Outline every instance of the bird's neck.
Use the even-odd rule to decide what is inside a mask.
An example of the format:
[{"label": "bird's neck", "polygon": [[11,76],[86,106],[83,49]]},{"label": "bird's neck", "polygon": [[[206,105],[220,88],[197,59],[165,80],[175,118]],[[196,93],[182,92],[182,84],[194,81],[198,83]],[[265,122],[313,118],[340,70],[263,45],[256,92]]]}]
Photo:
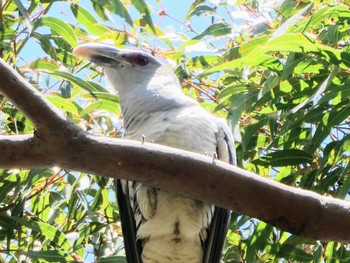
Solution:
[{"label": "bird's neck", "polygon": [[119,93],[120,103],[125,128],[127,132],[138,130],[153,115],[181,107],[192,106],[198,104],[198,103],[186,96],[183,92],[180,84],[177,78],[166,66],[157,68],[155,72],[137,71],[131,73],[128,71],[115,71],[106,69],[105,72],[110,83],[114,89]]},{"label": "bird's neck", "polygon": [[137,130],[140,126],[144,125],[147,121],[158,113],[162,113],[176,109],[180,107],[190,107],[198,103],[184,95],[180,88],[176,86],[174,87],[170,85],[158,85],[152,86],[149,82],[146,90],[144,87],[134,87],[133,91],[124,94],[120,92],[120,102],[124,124],[126,131],[129,132],[133,130]]}]

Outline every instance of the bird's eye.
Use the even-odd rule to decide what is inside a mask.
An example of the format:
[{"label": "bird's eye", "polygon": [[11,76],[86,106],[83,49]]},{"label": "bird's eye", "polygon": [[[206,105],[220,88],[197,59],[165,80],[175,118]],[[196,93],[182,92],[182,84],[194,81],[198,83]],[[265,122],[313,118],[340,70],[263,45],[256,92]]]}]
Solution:
[{"label": "bird's eye", "polygon": [[147,58],[148,57],[142,54],[137,54],[139,55],[136,55],[134,59],[134,63],[141,66],[147,66],[145,65],[149,64],[149,59]]}]

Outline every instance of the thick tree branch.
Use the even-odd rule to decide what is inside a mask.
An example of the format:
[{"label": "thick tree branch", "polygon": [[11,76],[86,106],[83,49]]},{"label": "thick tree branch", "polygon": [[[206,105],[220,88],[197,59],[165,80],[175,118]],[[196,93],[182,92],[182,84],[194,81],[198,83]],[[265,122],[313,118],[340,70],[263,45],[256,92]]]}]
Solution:
[{"label": "thick tree branch", "polygon": [[[40,135],[36,132],[33,136],[0,136],[0,167],[11,168],[50,167],[56,165],[68,169],[94,173],[105,176],[139,181],[201,200],[219,205],[257,218],[295,234],[316,239],[350,242],[350,203],[337,199],[322,196],[312,192],[294,188],[284,185],[248,172],[220,161],[213,163],[211,158],[197,154],[158,145],[125,140],[103,138],[86,135],[79,127],[75,126],[58,111],[53,108],[40,94],[8,66],[1,62],[0,74],[8,76],[3,79],[0,85],[0,92],[4,94],[35,123]],[[52,126],[62,130],[58,132],[48,133]],[[36,105],[40,110],[33,110],[27,103]],[[10,84],[13,90],[9,91]],[[40,132],[42,128],[46,132]]]}]

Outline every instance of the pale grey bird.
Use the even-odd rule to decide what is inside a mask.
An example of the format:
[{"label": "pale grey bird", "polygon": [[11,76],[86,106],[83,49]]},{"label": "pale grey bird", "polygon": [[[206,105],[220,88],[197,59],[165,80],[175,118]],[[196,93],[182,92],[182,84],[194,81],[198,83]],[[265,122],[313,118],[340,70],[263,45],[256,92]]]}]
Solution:
[{"label": "pale grey bird", "polygon": [[[215,117],[206,111],[195,101],[185,95],[175,74],[167,67],[154,57],[144,52],[137,50],[118,49],[110,46],[98,44],[86,44],[78,47],[74,50],[75,54],[83,57],[103,67],[107,78],[114,89],[118,92],[125,130],[125,138],[139,140],[144,136],[149,141],[202,154],[214,154],[221,160],[234,164],[236,159],[232,134],[225,120]],[[181,263],[216,263],[220,260],[230,217],[230,211],[210,204],[184,197],[174,193],[139,183],[121,180],[117,182],[117,194],[120,212],[127,259],[129,263]]]}]

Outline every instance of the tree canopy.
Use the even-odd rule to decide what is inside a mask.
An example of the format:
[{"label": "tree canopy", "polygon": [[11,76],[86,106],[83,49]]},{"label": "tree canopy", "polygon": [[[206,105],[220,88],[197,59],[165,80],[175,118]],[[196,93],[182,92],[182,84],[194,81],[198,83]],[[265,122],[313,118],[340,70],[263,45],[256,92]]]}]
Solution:
[{"label": "tree canopy", "polygon": [[[141,48],[167,61],[177,74],[186,93],[200,102],[203,107],[214,114],[227,118],[234,132],[239,166],[246,170],[288,185],[342,199],[349,199],[350,179],[350,105],[349,72],[350,68],[349,35],[350,8],[347,1],[222,1],[183,1],[184,17],[167,7],[167,2],[138,0],[112,1],[9,1],[3,1],[0,19],[1,58],[15,69],[71,120],[90,133],[103,136],[121,138],[123,133],[118,96],[110,93],[101,68],[73,56],[72,49],[81,43],[106,41],[119,47],[130,46]],[[0,261],[15,262],[90,262],[125,262],[120,225],[112,180],[96,175],[54,167],[30,169],[0,169]],[[346,262],[350,255],[347,244],[314,240],[292,235],[259,220],[233,212],[223,258],[224,262]],[[7,98],[0,94],[0,135],[29,134],[35,132],[33,123]]]}]

